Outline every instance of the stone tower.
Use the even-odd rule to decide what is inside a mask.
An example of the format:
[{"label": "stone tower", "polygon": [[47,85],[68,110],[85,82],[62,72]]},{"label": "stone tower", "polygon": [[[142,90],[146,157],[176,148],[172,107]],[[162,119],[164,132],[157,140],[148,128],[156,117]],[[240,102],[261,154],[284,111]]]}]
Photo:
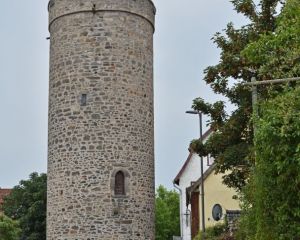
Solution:
[{"label": "stone tower", "polygon": [[151,0],[50,0],[49,5],[50,59],[48,162],[48,198],[47,221],[47,240],[154,240],[154,150],[153,105],[153,39],[155,8]]}]

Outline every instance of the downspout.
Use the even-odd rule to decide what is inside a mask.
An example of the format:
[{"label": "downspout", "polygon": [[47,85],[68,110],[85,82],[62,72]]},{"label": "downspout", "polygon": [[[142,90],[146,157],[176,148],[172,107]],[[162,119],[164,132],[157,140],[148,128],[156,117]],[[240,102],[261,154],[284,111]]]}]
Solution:
[{"label": "downspout", "polygon": [[173,184],[174,188],[178,190],[180,195],[180,231],[181,239],[183,239],[183,222],[182,213],[183,215],[182,208],[182,190],[178,187],[180,186],[177,186],[174,182]]}]

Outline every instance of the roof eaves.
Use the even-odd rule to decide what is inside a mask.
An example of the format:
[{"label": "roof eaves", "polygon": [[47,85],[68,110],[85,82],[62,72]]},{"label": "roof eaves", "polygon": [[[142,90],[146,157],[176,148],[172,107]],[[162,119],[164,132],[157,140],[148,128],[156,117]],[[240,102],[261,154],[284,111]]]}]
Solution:
[{"label": "roof eaves", "polygon": [[[193,185],[191,185],[188,189],[187,187],[187,191],[192,192],[196,190],[196,188],[197,188],[201,185],[202,179],[202,177],[201,177],[196,181],[195,181]],[[213,164],[204,172],[203,176],[203,180],[205,181],[209,175],[213,172],[216,166],[217,165]]]},{"label": "roof eaves", "polygon": [[177,175],[173,181],[173,183],[176,183],[174,184],[179,185],[180,179],[181,176],[189,163],[191,159],[193,154],[194,154],[192,150],[191,149],[188,157],[184,164]]},{"label": "roof eaves", "polygon": [[[177,175],[173,181],[174,184],[179,185],[180,179],[181,176],[186,168],[192,157],[192,156],[194,153],[190,148],[189,150],[190,152],[188,157],[184,164]],[[212,130],[214,129],[210,128],[202,135],[204,136],[202,136],[204,140],[214,131]]]}]

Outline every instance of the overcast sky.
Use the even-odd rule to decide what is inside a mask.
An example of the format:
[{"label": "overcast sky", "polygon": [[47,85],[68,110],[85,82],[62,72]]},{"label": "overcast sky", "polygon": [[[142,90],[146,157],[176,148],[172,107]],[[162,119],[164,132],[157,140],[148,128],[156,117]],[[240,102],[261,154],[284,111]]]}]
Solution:
[{"label": "overcast sky", "polygon": [[[171,189],[172,181],[188,156],[188,146],[190,141],[199,136],[198,116],[185,114],[190,108],[193,99],[200,96],[208,101],[215,101],[218,97],[213,94],[203,81],[203,71],[206,67],[217,63],[219,58],[219,51],[210,39],[214,33],[225,28],[227,23],[232,21],[239,26],[246,21],[240,16],[236,15],[229,0],[155,0],[155,4],[157,8],[156,26],[154,50],[155,58],[154,74],[155,93],[155,147],[156,169],[156,185],[162,184]],[[47,128],[49,43],[46,39],[49,35],[47,29],[47,0],[1,0],[0,15],[0,94],[1,111],[0,124],[0,188],[13,187],[22,179],[27,179],[31,172],[46,172],[47,162]]]}]

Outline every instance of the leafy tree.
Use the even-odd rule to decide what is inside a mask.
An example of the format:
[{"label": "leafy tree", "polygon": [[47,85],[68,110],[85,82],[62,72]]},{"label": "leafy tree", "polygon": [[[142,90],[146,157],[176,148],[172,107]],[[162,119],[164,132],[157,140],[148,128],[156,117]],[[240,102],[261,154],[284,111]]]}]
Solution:
[{"label": "leafy tree", "polygon": [[254,65],[259,66],[257,73],[259,78],[264,79],[270,79],[286,77],[292,77],[299,76],[300,70],[300,3],[296,0],[287,0],[286,4],[278,18],[277,22],[277,26],[274,33],[266,33],[261,35],[258,41],[256,41],[248,45],[242,54]]},{"label": "leafy tree", "polygon": [[156,217],[155,221],[156,233],[156,240],[172,240],[172,236],[180,236],[180,222],[179,197],[178,193],[173,190],[169,191],[164,187],[160,185],[156,191],[155,210]]},{"label": "leafy tree", "polygon": [[20,236],[21,228],[20,230],[19,226],[18,222],[13,220],[6,216],[2,214],[0,214],[0,239],[3,240],[19,240]]},{"label": "leafy tree", "polygon": [[29,180],[21,180],[19,185],[15,186],[12,191],[11,194],[4,199],[3,209],[5,214],[15,220],[19,221],[22,232],[22,239],[31,240],[41,240],[46,239],[46,206],[47,178],[46,174],[31,173]]},{"label": "leafy tree", "polygon": [[254,163],[252,151],[253,143],[253,130],[251,120],[252,109],[251,94],[248,88],[244,86],[244,82],[250,82],[255,71],[256,73],[262,63],[254,63],[252,60],[245,57],[242,52],[250,43],[258,40],[262,34],[273,33],[276,28],[277,9],[281,0],[259,0],[257,4],[251,0],[232,0],[235,11],[242,14],[249,19],[249,24],[239,28],[235,28],[233,24],[229,23],[226,28],[224,34],[216,33],[213,40],[221,50],[220,61],[217,65],[206,68],[204,81],[209,84],[215,93],[225,96],[230,102],[236,106],[236,110],[229,117],[225,111],[225,104],[221,101],[211,104],[206,102],[200,98],[195,99],[193,103],[193,108],[210,116],[211,120],[209,123],[215,131],[203,147],[193,141],[193,146],[197,146],[195,150],[199,155],[210,154],[215,158],[217,172],[225,173],[229,169],[230,173],[224,176],[224,183],[231,187],[241,190],[246,184],[249,177],[251,167]]},{"label": "leafy tree", "polygon": [[[256,163],[248,185],[244,191],[244,213],[241,219],[239,234],[239,239],[263,240],[280,239],[300,239],[300,230],[299,226],[300,216],[299,208],[300,156],[299,146],[300,138],[300,88],[293,86],[298,84],[290,84],[289,89],[282,85],[274,87],[264,87],[269,91],[268,98],[262,99],[259,107],[259,115],[255,122],[257,129],[255,139]],[[258,72],[258,77],[278,78],[300,76],[300,64],[299,60],[300,52],[299,44],[300,40],[300,2],[296,0],[287,0],[286,4],[277,20],[277,27],[274,33],[263,34],[258,41],[249,44],[243,52],[244,56],[255,64],[260,65]]]},{"label": "leafy tree", "polygon": [[[300,104],[300,86],[295,89],[289,87],[284,93],[277,96],[264,102],[260,105],[261,111],[260,117],[256,121],[257,131],[255,139],[256,159],[256,166],[253,175],[250,179],[251,184],[248,189],[246,196],[251,204],[242,221],[242,225],[248,224],[248,225],[245,229],[254,233],[249,239],[262,240],[271,240],[275,239],[286,240],[293,240],[300,239],[300,230],[299,226],[300,218],[299,202],[300,194]],[[249,225],[252,220],[252,226]]]}]

